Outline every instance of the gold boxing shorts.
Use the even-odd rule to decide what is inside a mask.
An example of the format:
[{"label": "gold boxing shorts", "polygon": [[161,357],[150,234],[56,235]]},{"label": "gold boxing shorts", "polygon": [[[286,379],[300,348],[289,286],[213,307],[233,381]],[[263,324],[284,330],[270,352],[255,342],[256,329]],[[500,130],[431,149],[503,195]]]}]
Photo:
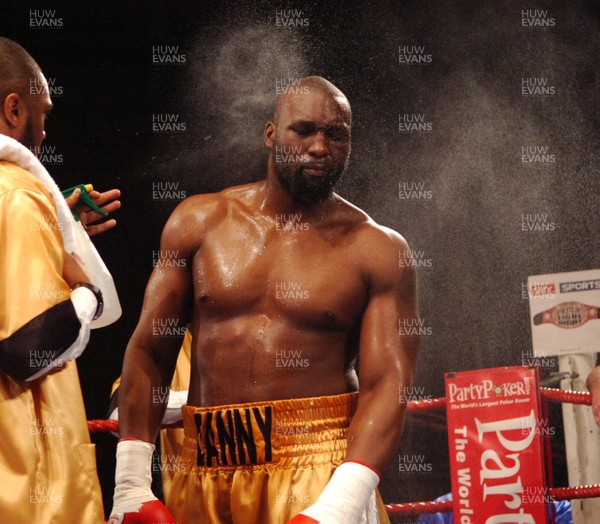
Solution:
[{"label": "gold boxing shorts", "polygon": [[[300,399],[281,400],[203,408],[183,406],[184,438],[182,457],[167,500],[167,506],[179,524],[201,523],[206,524],[287,524],[289,520],[315,502],[346,454],[348,428],[358,400],[358,393]],[[378,492],[374,498],[380,523],[390,523]]]}]

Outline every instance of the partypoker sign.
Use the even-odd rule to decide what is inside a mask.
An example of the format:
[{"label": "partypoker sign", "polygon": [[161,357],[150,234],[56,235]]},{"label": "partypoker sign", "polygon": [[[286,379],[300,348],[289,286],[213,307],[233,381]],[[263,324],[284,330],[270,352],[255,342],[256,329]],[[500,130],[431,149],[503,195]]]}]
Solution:
[{"label": "partypoker sign", "polygon": [[539,420],[538,371],[524,367],[506,367],[482,370],[446,373],[446,393],[454,519],[454,524],[498,524],[511,523],[534,524],[548,524],[547,493],[543,464],[542,444]]},{"label": "partypoker sign", "polygon": [[600,322],[599,318],[600,300],[600,269],[584,271],[533,276],[528,277],[528,294],[529,298],[534,356],[541,357],[600,351]]}]

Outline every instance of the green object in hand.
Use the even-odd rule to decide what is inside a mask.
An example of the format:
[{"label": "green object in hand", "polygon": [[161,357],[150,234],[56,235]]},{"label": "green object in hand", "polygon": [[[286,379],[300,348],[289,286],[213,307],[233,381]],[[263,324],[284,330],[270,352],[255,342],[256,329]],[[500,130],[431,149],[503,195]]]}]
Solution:
[{"label": "green object in hand", "polygon": [[[77,188],[81,189],[81,193],[79,197],[79,200],[104,217],[108,216],[108,214],[95,204],[91,198],[90,199],[89,193],[93,191],[93,187],[92,184],[80,184],[62,191],[62,195],[67,199]],[[79,221],[79,217],[73,208],[72,213],[76,221]]]}]

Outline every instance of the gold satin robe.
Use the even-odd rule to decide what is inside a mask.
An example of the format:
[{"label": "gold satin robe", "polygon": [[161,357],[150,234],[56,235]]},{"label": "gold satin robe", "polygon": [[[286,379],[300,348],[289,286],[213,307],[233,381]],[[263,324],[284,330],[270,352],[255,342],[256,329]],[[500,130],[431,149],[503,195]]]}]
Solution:
[{"label": "gold satin robe", "polygon": [[[0,522],[15,524],[59,524],[72,523],[91,524],[104,522],[101,491],[96,471],[95,446],[90,440],[76,363],[71,361],[36,380],[25,382],[14,379],[0,370]],[[36,317],[43,320],[45,311],[70,297],[69,287],[62,278],[63,256],[63,242],[57,222],[53,198],[45,186],[28,172],[8,162],[0,161],[0,342],[8,340],[13,333]],[[29,358],[45,358],[39,352]]]}]

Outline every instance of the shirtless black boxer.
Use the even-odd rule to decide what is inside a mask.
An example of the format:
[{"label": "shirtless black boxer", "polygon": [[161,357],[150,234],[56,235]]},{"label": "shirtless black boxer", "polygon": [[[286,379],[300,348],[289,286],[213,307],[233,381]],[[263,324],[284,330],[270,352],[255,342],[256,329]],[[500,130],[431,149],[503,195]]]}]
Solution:
[{"label": "shirtless black boxer", "polygon": [[[399,259],[410,257],[409,247],[399,234],[379,225],[332,190],[346,168],[351,146],[351,108],[344,94],[324,78],[308,77],[299,82],[304,89],[279,96],[272,121],[265,126],[264,141],[270,151],[266,180],[213,194],[192,196],[179,205],[166,224],[161,241],[161,259],[148,283],[142,313],[125,355],[119,404],[122,441],[118,446],[115,500],[111,522],[126,522],[135,515],[135,522],[153,522],[158,504],[149,487],[150,458],[164,409],[164,402],[153,402],[153,392],[168,390],[181,340],[153,336],[153,325],[160,321],[182,326],[192,321],[191,379],[188,403],[183,409],[186,436],[180,471],[176,476],[166,505],[179,523],[272,522],[389,522],[375,489],[382,469],[400,444],[406,405],[398,400],[399,391],[412,385],[418,339],[400,335],[399,323],[417,318],[416,275],[410,263],[399,267]],[[358,376],[353,368],[360,357]]]}]

